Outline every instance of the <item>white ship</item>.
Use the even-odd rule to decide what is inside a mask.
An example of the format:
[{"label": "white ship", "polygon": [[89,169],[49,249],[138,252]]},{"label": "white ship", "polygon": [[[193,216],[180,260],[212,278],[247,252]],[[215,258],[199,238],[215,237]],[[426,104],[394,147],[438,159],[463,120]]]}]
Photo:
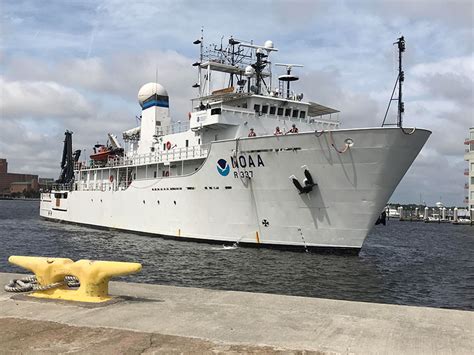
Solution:
[{"label": "white ship", "polygon": [[[272,64],[270,59],[277,50],[269,40],[262,46],[230,38],[226,48],[216,46],[204,51],[202,35],[195,43],[201,47],[199,60],[193,64],[198,71],[197,96],[192,102],[192,110],[185,119],[173,121],[169,114],[169,100],[167,90],[159,83],[147,83],[139,90],[138,97],[142,112],[139,126],[123,132],[123,146],[114,134],[109,134],[109,145],[97,146],[89,162],[79,161],[79,151],[72,154],[71,133],[66,132],[60,185],[41,196],[40,215],[46,219],[188,240],[303,249],[326,248],[357,252],[398,184],[426,142],[431,132],[423,129],[388,127],[341,129],[337,110],[309,101],[291,90],[290,83],[299,79],[292,71],[296,64]],[[277,86],[272,80],[272,72],[282,67],[287,70],[278,79]],[[226,76],[225,88],[214,86]]]}]

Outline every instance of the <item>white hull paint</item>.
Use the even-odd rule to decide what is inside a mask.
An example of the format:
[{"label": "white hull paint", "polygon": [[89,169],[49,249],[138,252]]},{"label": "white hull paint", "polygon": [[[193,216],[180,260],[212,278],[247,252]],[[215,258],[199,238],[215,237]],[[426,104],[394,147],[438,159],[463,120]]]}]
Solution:
[{"label": "white hull paint", "polygon": [[[313,132],[294,135],[270,136],[213,142],[207,158],[198,170],[188,175],[134,181],[124,190],[113,189],[102,191],[68,191],[68,197],[55,200],[54,193],[42,195],[40,215],[48,219],[195,240],[206,240],[218,242],[235,242],[258,245],[343,248],[360,249],[364,241],[394,190],[424,145],[431,132],[419,129],[409,136],[397,128],[368,128],[327,131],[319,136]],[[307,166],[317,185],[309,194],[299,194],[289,177],[294,175],[303,182],[303,165]],[[344,153],[339,153],[331,145],[331,134],[336,146],[343,147],[346,139],[351,138],[355,144]],[[233,168],[230,159],[235,153],[236,147],[247,167]],[[230,173],[223,177],[218,171],[216,162],[223,158],[229,163]],[[250,156],[255,166],[248,167]]]}]

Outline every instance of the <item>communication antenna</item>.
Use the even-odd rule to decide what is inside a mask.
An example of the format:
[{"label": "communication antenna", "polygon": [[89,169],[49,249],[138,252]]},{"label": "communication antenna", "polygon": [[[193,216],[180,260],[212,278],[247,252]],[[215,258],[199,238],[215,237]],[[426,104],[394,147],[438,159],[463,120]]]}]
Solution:
[{"label": "communication antenna", "polygon": [[297,64],[279,63],[275,63],[275,66],[281,66],[286,67],[286,71],[287,71],[286,75],[281,75],[278,77],[279,81],[286,82],[287,84],[287,99],[291,98],[290,97],[290,82],[299,80],[299,76],[291,75],[292,68],[295,67],[304,67],[303,65]]},{"label": "communication antenna", "polygon": [[[396,40],[393,44],[398,46],[398,59],[399,63],[398,74],[392,93],[383,121],[382,126],[386,125],[385,123],[388,112],[392,101],[398,101],[397,124],[396,122],[397,127],[402,128],[402,115],[404,112],[404,103],[402,100],[402,84],[404,81],[404,72],[402,69],[402,54],[406,49],[404,36],[402,36]],[[398,84],[398,98],[394,98],[394,94],[397,87]]]},{"label": "communication antenna", "polygon": [[261,95],[261,89],[262,81],[266,87],[266,83],[263,80],[263,71],[270,62],[265,58],[269,57],[270,52],[277,51],[279,50],[273,46],[273,41],[267,40],[263,46],[250,43],[241,43],[240,46],[255,49],[256,57],[256,62],[251,65],[255,70],[256,84],[256,94]]}]

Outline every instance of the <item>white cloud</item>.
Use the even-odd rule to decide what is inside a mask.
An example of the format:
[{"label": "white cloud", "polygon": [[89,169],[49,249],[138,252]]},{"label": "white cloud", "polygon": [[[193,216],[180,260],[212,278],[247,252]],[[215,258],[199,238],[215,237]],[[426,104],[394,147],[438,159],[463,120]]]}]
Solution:
[{"label": "white cloud", "polygon": [[92,107],[86,99],[79,93],[75,90],[50,81],[12,81],[6,80],[0,77],[1,97],[0,105],[1,119],[33,117],[43,118],[58,117],[64,118],[75,117],[85,117],[91,114],[93,111]]}]

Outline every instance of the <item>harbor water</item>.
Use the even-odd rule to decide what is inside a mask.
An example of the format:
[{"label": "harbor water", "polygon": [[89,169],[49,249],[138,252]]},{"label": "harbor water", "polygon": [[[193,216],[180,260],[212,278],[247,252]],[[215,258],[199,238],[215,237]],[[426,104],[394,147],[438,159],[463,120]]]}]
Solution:
[{"label": "harbor water", "polygon": [[167,285],[281,294],[347,300],[470,310],[474,310],[474,227],[466,225],[434,224],[389,220],[387,226],[375,226],[358,256],[323,254],[253,248],[225,247],[221,245],[189,242],[143,236],[117,231],[107,231],[41,220],[38,215],[39,201],[0,200],[0,272],[26,272],[24,270],[9,264],[7,260],[10,255],[24,255],[66,257],[74,260],[85,259],[128,261],[139,262],[144,265],[141,273],[120,279],[129,281]]}]

